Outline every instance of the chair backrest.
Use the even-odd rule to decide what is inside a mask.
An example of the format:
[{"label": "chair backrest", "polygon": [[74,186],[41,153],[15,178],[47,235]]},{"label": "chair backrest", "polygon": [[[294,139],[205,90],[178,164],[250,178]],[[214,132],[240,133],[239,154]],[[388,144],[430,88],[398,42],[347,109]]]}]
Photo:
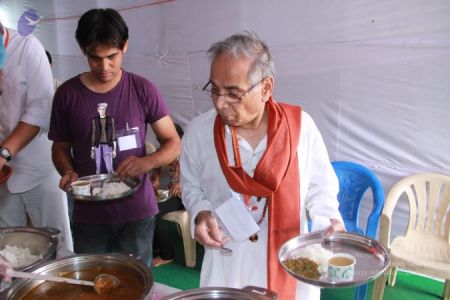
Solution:
[{"label": "chair backrest", "polygon": [[394,209],[398,201],[402,196],[406,196],[409,206],[409,219],[406,234],[416,231],[428,233],[443,236],[450,239],[450,176],[433,173],[422,173],[406,177],[397,182],[392,188],[387,196],[383,214],[391,217]]},{"label": "chair backrest", "polygon": [[[335,161],[332,164],[338,178],[340,190],[339,189],[338,200],[340,204],[339,209],[344,221],[347,231],[369,236],[375,238],[377,231],[380,215],[383,208],[384,200],[384,190],[376,174],[363,165],[351,162]],[[365,230],[359,227],[358,223],[359,215],[359,210],[363,196],[370,187],[373,197],[373,207],[368,219]]]}]

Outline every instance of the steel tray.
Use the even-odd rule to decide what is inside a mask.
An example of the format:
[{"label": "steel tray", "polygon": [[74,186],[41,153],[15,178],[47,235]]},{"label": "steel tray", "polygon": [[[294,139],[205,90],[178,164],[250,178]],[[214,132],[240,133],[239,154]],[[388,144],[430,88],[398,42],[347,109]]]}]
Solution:
[{"label": "steel tray", "polygon": [[136,177],[129,177],[121,178],[114,174],[101,174],[97,175],[86,176],[78,178],[79,181],[89,181],[91,184],[91,194],[93,188],[98,187],[102,187],[103,183],[114,182],[123,182],[131,188],[129,190],[122,193],[111,195],[86,195],[74,194],[71,185],[65,191],[70,194],[73,198],[77,200],[88,201],[105,201],[118,199],[126,197],[132,195],[139,187],[141,183],[140,179]]},{"label": "steel tray", "polygon": [[[346,232],[337,232],[325,238],[323,230],[298,236],[289,240],[283,244],[279,250],[278,255],[279,262],[287,272],[298,280],[320,287],[334,288],[343,287],[350,287],[364,284],[374,279],[383,273],[389,265],[391,260],[390,255],[384,246],[379,242],[368,237]],[[321,244],[322,247],[334,253],[347,253],[353,255],[356,259],[353,281],[331,281],[328,276],[327,272],[321,273],[321,277],[317,280],[308,278],[293,272],[284,266],[283,262],[288,259],[297,258],[296,253],[302,248],[314,244]]]}]

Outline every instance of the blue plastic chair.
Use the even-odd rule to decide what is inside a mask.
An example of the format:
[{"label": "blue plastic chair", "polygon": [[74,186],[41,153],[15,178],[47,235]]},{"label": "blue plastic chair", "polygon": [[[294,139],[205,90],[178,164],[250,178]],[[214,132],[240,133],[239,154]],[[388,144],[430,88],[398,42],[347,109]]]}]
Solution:
[{"label": "blue plastic chair", "polygon": [[[339,180],[339,189],[338,200],[340,205],[339,209],[345,224],[347,231],[370,237],[375,239],[377,231],[380,216],[384,203],[384,190],[378,178],[375,173],[364,166],[356,163],[351,162],[335,161],[332,164]],[[359,215],[359,210],[362,198],[365,193],[370,187],[373,197],[373,208],[368,218],[365,230],[359,227],[358,223]],[[366,299],[367,288],[367,284],[356,287],[355,294],[355,300],[362,300]]]}]

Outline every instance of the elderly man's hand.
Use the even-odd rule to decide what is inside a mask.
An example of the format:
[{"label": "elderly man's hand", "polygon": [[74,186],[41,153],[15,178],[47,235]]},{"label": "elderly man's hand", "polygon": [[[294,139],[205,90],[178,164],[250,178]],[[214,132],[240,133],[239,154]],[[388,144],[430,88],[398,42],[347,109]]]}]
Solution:
[{"label": "elderly man's hand", "polygon": [[216,219],[211,213],[210,211],[202,211],[195,217],[195,239],[202,245],[216,248],[221,247],[227,242],[228,242],[230,238],[226,237],[224,239],[221,229],[220,229]]},{"label": "elderly man's hand", "polygon": [[331,218],[333,219],[330,219],[330,223],[329,227],[325,230],[325,236],[329,236],[338,231],[345,231],[345,226],[339,220],[335,219]]}]

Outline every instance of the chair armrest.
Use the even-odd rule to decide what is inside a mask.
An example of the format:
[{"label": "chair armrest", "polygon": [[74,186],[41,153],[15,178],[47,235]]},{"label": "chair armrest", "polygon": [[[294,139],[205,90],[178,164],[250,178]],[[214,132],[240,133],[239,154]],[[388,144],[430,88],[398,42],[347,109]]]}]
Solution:
[{"label": "chair armrest", "polygon": [[386,198],[383,208],[380,220],[380,229],[379,238],[381,243],[388,249],[390,248],[390,238],[392,219],[392,215],[399,198],[404,192],[404,186],[395,185],[390,191]]},{"label": "chair armrest", "polygon": [[386,215],[384,213],[381,215],[380,224],[379,241],[388,249],[390,248],[390,244],[391,224],[391,220],[390,216]]},{"label": "chair armrest", "polygon": [[376,237],[379,219],[383,209],[384,205],[384,190],[381,184],[376,177],[372,187],[373,199],[374,201],[372,211],[369,216],[366,227],[366,235],[372,238]]}]

